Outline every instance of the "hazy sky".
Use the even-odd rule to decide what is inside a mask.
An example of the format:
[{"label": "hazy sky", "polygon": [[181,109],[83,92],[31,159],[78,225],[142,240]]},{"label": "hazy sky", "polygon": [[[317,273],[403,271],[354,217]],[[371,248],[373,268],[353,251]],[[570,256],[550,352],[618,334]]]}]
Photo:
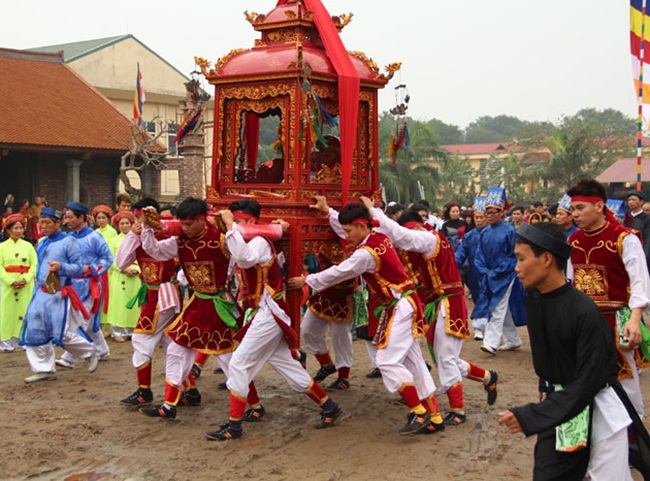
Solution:
[{"label": "hazy sky", "polygon": [[[403,62],[402,70],[380,95],[380,111],[387,110],[394,105],[394,86],[401,82],[407,84],[411,98],[409,115],[420,120],[434,118],[463,127],[480,116],[507,114],[526,120],[557,120],[582,108],[615,108],[636,117],[636,100],[631,77],[629,45],[629,0],[322,0],[332,15],[354,12],[353,22],[344,29],[342,37],[347,49],[363,51],[380,66],[396,61]],[[245,10],[266,13],[275,6],[276,0],[250,0],[138,1],[23,0],[3,2],[0,47],[21,49],[114,36],[130,33],[185,74],[194,69],[193,57],[197,55],[215,61],[234,48],[250,48],[259,36],[242,15]]]}]

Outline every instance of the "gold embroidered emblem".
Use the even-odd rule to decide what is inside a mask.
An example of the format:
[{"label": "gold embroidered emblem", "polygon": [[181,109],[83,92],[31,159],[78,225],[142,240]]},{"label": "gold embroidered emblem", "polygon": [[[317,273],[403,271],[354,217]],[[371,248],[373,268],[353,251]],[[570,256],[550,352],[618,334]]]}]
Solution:
[{"label": "gold embroidered emblem", "polygon": [[146,262],[142,262],[142,274],[146,283],[152,285],[156,285],[160,283],[159,269],[159,265],[156,263]]},{"label": "gold embroidered emblem", "polygon": [[579,290],[593,298],[606,295],[607,291],[606,282],[603,276],[599,270],[591,268],[579,268],[575,270],[575,285]]},{"label": "gold embroidered emblem", "polygon": [[184,265],[186,274],[191,285],[194,289],[198,289],[200,291],[208,291],[215,288],[215,277],[211,268],[212,262],[199,262],[195,263],[189,262]]}]

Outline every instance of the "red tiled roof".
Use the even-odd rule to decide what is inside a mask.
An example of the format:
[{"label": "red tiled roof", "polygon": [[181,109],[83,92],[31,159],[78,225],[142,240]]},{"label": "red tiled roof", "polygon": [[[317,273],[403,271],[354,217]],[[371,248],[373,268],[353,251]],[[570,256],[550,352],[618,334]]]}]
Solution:
[{"label": "red tiled roof", "polygon": [[62,150],[73,148],[91,152],[104,151],[124,152],[125,148],[113,139],[129,144],[132,121],[120,112],[113,104],[66,65],[59,54],[36,53],[0,48],[0,147],[23,148],[29,146],[58,148]]},{"label": "red tiled roof", "polygon": [[[596,180],[602,183],[636,182],[637,178],[637,158],[624,158],[617,161],[598,176],[597,175]],[[645,182],[650,181],[650,159],[644,158],[642,161],[641,182]]]},{"label": "red tiled roof", "polygon": [[458,144],[442,145],[441,147],[454,155],[456,154],[463,155],[473,155],[497,153],[507,152],[509,149],[509,144],[506,142],[501,142],[497,143],[469,144]]}]

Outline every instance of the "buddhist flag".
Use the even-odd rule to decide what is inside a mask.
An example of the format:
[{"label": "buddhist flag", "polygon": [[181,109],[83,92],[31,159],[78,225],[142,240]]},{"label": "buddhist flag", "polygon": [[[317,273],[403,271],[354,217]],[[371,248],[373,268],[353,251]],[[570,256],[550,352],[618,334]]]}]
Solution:
[{"label": "buddhist flag", "polygon": [[137,71],[136,88],[134,96],[133,114],[134,122],[136,122],[139,127],[142,123],[142,115],[143,105],[146,99],[145,96],[145,92],[142,80],[142,75],[140,71],[139,63],[138,61],[137,67]]},{"label": "buddhist flag", "polygon": [[650,20],[646,11],[646,0],[631,0],[630,5],[630,42],[634,82],[639,104],[639,130],[646,132],[649,130],[650,114],[650,85],[644,77],[650,77],[650,70],[648,66],[650,63],[650,45],[646,42],[650,36]]}]

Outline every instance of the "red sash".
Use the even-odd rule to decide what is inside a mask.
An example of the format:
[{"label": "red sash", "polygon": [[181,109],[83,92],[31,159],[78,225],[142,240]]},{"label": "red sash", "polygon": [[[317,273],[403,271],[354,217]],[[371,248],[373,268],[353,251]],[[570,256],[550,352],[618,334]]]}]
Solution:
[{"label": "red sash", "polygon": [[[79,297],[77,293],[72,286],[66,286],[59,289],[63,298],[69,297],[72,307],[77,311],[81,312],[83,316],[86,320],[90,319],[90,315],[87,311],[83,303]],[[40,289],[42,291],[49,294],[49,292],[45,288],[41,286]]]},{"label": "red sash", "polygon": [[9,273],[21,273],[25,274],[29,272],[30,267],[29,266],[19,265],[11,265],[13,266],[8,266],[4,267],[5,271]]}]

